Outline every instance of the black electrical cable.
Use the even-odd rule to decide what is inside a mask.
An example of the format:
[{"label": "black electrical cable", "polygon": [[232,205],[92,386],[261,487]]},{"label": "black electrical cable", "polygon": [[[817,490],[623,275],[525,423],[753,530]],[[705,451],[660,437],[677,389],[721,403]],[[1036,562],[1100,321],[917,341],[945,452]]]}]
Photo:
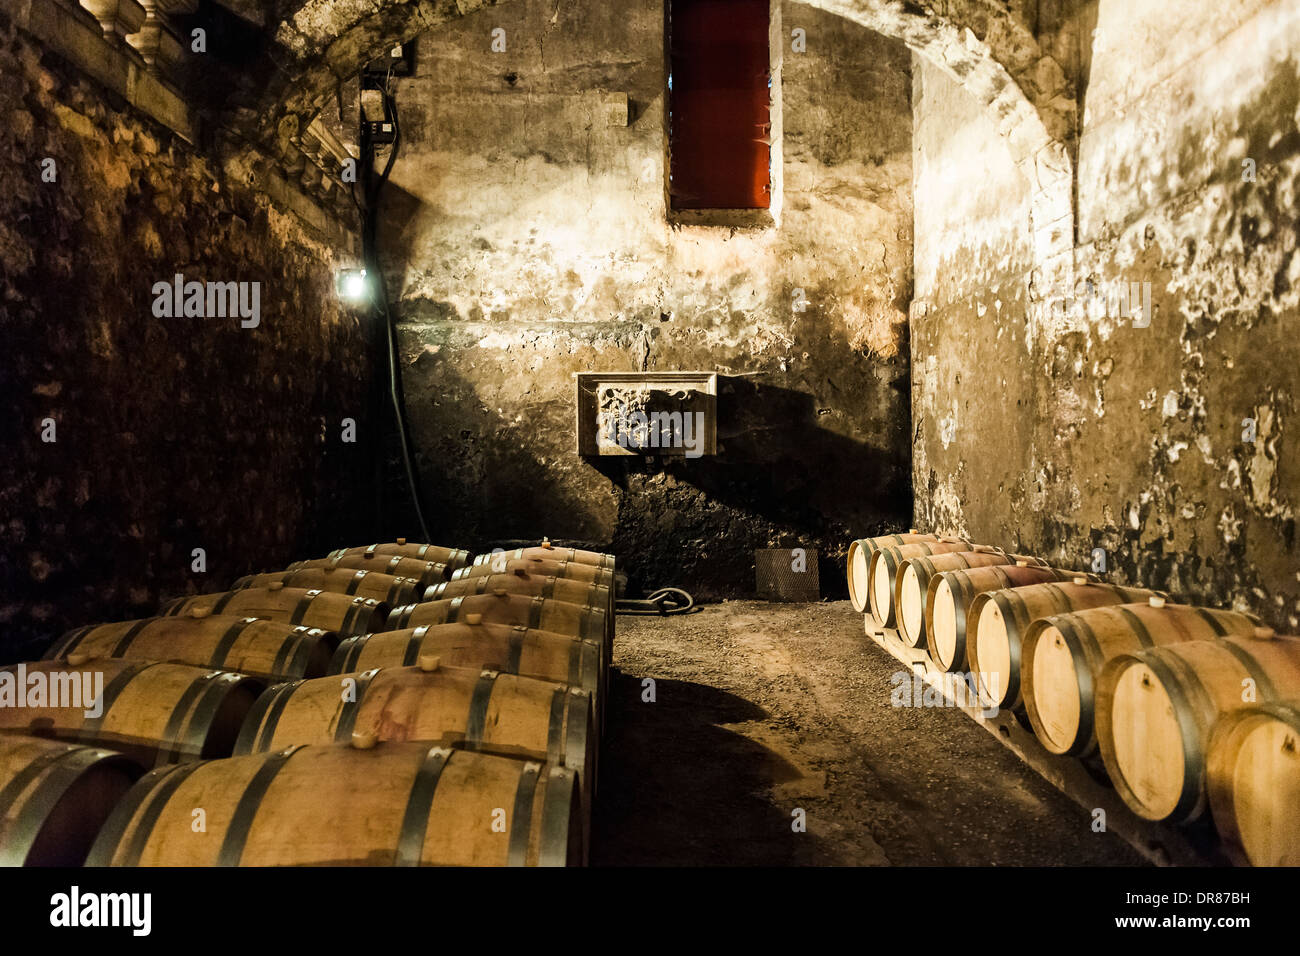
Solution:
[{"label": "black electrical cable", "polygon": [[395,102],[387,87],[387,77],[382,92],[385,119],[392,123],[394,136],[387,161],[377,179],[372,182],[373,146],[370,142],[363,108],[361,114],[366,168],[366,184],[362,231],[363,253],[368,272],[372,279],[375,303],[382,312],[387,340],[387,359],[389,394],[392,404],[407,481],[423,541],[431,540],[421,488],[415,468],[397,358],[398,345],[396,328],[389,310],[386,285],[378,254],[377,237],[378,213],[382,189],[387,182],[398,153],[401,137]]}]

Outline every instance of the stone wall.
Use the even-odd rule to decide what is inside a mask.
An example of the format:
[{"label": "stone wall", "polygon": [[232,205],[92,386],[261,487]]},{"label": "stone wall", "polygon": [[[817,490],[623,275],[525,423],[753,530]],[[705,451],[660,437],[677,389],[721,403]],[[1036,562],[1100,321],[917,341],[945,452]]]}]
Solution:
[{"label": "stone wall", "polygon": [[[404,144],[394,172],[382,244],[400,302],[404,385],[425,487],[434,501],[436,536],[480,549],[543,533],[616,551],[637,587],[678,583],[706,597],[752,593],[754,548],[800,546],[822,549],[824,590],[843,591],[842,553],[851,536],[896,528],[910,512],[906,308],[911,296],[910,65],[905,46],[800,3],[782,6],[783,196],[778,228],[670,227],[664,202],[665,118],[664,10],[660,0],[556,5],[528,0],[476,13],[417,38],[417,75],[396,84]],[[695,460],[580,458],[575,451],[574,372],[649,370],[719,371],[719,455]],[[604,103],[619,92],[629,97],[629,124],[608,126]],[[495,28],[505,30],[506,53],[489,49]],[[792,51],[791,32],[805,30],[807,52]]]},{"label": "stone wall", "polygon": [[[368,368],[358,319],[338,310],[332,284],[336,253],[295,218],[227,179],[194,147],[86,78],[84,71],[49,52],[0,13],[0,154],[9,170],[0,199],[0,322],[7,352],[0,373],[0,503],[0,660],[8,662],[38,654],[50,639],[73,625],[152,614],[163,596],[220,588],[240,573],[272,567],[363,534],[368,516],[355,492],[372,475],[357,444],[342,443],[342,418],[355,417],[364,436]],[[241,318],[155,317],[153,285],[178,273],[188,281],[259,282],[259,324],[241,328]],[[194,571],[195,548],[205,551],[206,572]]]},{"label": "stone wall", "polygon": [[[1114,578],[1255,612],[1287,631],[1300,625],[1294,512],[1300,489],[1294,425],[1300,361],[1297,221],[1300,174],[1300,12],[1287,2],[1180,3],[1177,18],[1158,0],[1120,5],[1070,2],[1041,5],[1043,42],[1069,69],[1080,92],[1075,280],[1092,281],[1100,295],[1086,316],[1079,289],[1033,288],[1026,206],[1028,191],[976,103],[929,65],[916,63],[915,156],[917,305],[913,312],[916,522],[1034,551],[1075,567],[1091,566],[1098,548]],[[1129,282],[1151,283],[1150,326],[1119,316],[1118,291]]]}]

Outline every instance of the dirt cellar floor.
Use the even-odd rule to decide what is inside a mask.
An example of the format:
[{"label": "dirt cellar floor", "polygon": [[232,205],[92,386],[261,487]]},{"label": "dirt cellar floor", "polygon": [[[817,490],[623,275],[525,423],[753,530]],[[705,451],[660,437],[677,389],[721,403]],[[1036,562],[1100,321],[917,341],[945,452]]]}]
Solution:
[{"label": "dirt cellar floor", "polygon": [[[959,709],[892,707],[890,678],[903,666],[864,635],[861,616],[846,602],[789,605],[730,601],[693,614],[666,618],[619,616],[592,840],[592,865],[1141,865],[1145,861],[1115,834],[1093,832],[1089,813],[1051,786]],[[806,813],[806,833],[793,830],[798,808]]]}]

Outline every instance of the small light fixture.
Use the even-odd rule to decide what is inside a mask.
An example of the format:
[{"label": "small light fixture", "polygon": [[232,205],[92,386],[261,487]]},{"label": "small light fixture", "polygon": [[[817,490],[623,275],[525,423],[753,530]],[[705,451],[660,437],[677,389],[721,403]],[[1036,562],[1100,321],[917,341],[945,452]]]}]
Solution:
[{"label": "small light fixture", "polygon": [[371,300],[371,284],[365,269],[344,269],[339,271],[336,280],[336,289],[338,294],[343,301],[353,304],[365,304]]}]

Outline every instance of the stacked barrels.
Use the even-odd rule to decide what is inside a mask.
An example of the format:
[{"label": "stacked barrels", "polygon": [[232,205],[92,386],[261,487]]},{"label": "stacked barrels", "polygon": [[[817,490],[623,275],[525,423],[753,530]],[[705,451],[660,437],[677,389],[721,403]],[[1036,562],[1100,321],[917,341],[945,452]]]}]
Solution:
[{"label": "stacked barrels", "polygon": [[848,579],[854,609],[864,612],[868,633],[890,630],[902,644],[924,652],[933,671],[964,674],[982,707],[1012,711],[1030,726],[1046,751],[1101,765],[1120,798],[1138,817],[1187,825],[1211,816],[1230,857],[1254,865],[1300,865],[1300,683],[1300,638],[1278,636],[1250,614],[1178,603],[1162,592],[1107,583],[1094,574],[1052,567],[1048,562],[956,536],[913,532],[855,541],[849,548]]},{"label": "stacked barrels", "polygon": [[[55,641],[43,660],[0,669],[0,696],[19,687],[23,706],[0,709],[0,862],[20,865],[581,865],[587,857],[613,627],[613,555],[540,545],[471,559],[467,550],[398,541],[341,550],[276,571],[241,577],[229,591],[178,598],[147,619],[82,627]],[[203,807],[205,827],[194,826],[193,808]]]}]

